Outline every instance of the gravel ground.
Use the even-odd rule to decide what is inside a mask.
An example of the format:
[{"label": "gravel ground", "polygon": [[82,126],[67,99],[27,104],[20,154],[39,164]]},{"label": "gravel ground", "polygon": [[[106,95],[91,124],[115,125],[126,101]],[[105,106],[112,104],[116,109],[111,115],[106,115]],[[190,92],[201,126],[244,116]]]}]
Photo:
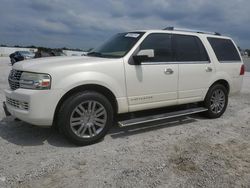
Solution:
[{"label": "gravel ground", "polygon": [[[156,124],[150,124],[125,128],[114,127],[101,143],[84,147],[76,147],[70,144],[58,133],[52,129],[39,128],[22,122],[17,122],[10,118],[3,118],[3,112],[0,105],[0,140],[0,187],[100,187],[228,187],[250,187],[250,73],[245,76],[241,94],[230,98],[228,109],[221,118],[213,120],[205,119],[198,115],[176,119]],[[0,101],[4,100],[2,89],[7,87],[7,76],[10,68],[7,58],[0,58]]]}]

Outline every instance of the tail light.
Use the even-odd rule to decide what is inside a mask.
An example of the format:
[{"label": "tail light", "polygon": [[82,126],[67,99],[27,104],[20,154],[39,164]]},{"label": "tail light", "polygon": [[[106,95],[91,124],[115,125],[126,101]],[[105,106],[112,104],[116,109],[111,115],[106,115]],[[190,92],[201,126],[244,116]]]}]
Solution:
[{"label": "tail light", "polygon": [[245,71],[245,67],[243,63],[240,70],[240,75],[244,75]]}]

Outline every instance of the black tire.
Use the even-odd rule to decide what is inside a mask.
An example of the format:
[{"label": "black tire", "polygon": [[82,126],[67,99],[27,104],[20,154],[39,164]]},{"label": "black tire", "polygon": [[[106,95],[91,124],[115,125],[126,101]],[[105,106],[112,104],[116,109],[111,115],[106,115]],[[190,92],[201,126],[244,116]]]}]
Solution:
[{"label": "black tire", "polygon": [[[211,118],[218,118],[223,115],[227,107],[228,101],[228,90],[223,85],[219,84],[214,84],[216,85],[212,85],[208,91],[204,101],[204,106],[209,110],[204,113],[206,117]],[[213,98],[215,98],[215,93],[217,92],[221,93],[222,96],[224,95],[224,105],[217,108],[218,109],[217,111],[213,105],[212,107],[213,102]],[[223,97],[221,99],[220,101],[223,101],[222,99]],[[219,109],[220,108],[222,109]]]},{"label": "black tire", "polygon": [[16,62],[17,61],[13,58],[11,58],[11,63],[13,66]]},{"label": "black tire", "polygon": [[[92,91],[84,91],[84,92],[73,94],[72,96],[65,100],[61,107],[59,111],[57,122],[58,122],[57,125],[62,133],[64,134],[69,141],[75,144],[80,146],[93,144],[103,139],[106,134],[111,126],[113,122],[113,110],[112,106],[110,102],[106,97],[99,93]],[[101,128],[93,124],[91,125],[87,125],[87,122],[83,123],[78,126],[84,126],[83,130],[86,126],[90,127],[94,126],[96,127],[90,130],[86,130],[92,137],[87,138],[82,137],[76,133],[77,132],[82,128],[80,128],[77,130],[73,130],[72,125],[72,114],[77,112],[76,111],[77,107],[86,103],[88,104],[89,101],[96,101],[96,105],[93,106],[100,105],[100,110],[103,106],[105,110],[105,118],[106,122],[104,123],[105,125],[103,126],[101,131],[96,135],[91,135],[93,133],[93,129],[99,128],[100,129]],[[90,121],[90,114],[86,115],[84,115],[80,116],[86,120],[82,120],[80,121]],[[88,109],[84,112],[82,113],[87,113]],[[91,128],[86,128],[86,129],[90,129]],[[78,133],[78,134],[82,134],[83,133]],[[98,107],[94,107],[95,109]]]}]

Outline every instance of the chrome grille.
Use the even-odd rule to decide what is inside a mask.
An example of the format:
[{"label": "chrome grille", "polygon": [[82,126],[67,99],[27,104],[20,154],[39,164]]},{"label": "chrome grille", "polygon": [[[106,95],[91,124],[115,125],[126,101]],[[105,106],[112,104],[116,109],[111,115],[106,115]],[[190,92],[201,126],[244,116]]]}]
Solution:
[{"label": "chrome grille", "polygon": [[22,71],[12,69],[10,72],[8,79],[10,88],[13,90],[15,90],[19,88],[20,87],[20,83],[19,83],[22,72]]},{"label": "chrome grille", "polygon": [[10,105],[18,109],[27,110],[29,110],[29,106],[28,102],[19,101],[17,100],[6,97],[6,102]]}]

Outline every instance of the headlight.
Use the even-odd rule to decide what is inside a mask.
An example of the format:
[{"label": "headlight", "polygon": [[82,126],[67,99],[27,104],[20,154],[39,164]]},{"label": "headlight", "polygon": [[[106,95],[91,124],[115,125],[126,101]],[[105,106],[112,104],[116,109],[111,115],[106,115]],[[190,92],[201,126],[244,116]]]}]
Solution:
[{"label": "headlight", "polygon": [[51,79],[50,75],[47,74],[37,73],[23,72],[20,78],[20,88],[31,89],[36,89],[41,90],[46,89],[50,89],[51,85]]}]

